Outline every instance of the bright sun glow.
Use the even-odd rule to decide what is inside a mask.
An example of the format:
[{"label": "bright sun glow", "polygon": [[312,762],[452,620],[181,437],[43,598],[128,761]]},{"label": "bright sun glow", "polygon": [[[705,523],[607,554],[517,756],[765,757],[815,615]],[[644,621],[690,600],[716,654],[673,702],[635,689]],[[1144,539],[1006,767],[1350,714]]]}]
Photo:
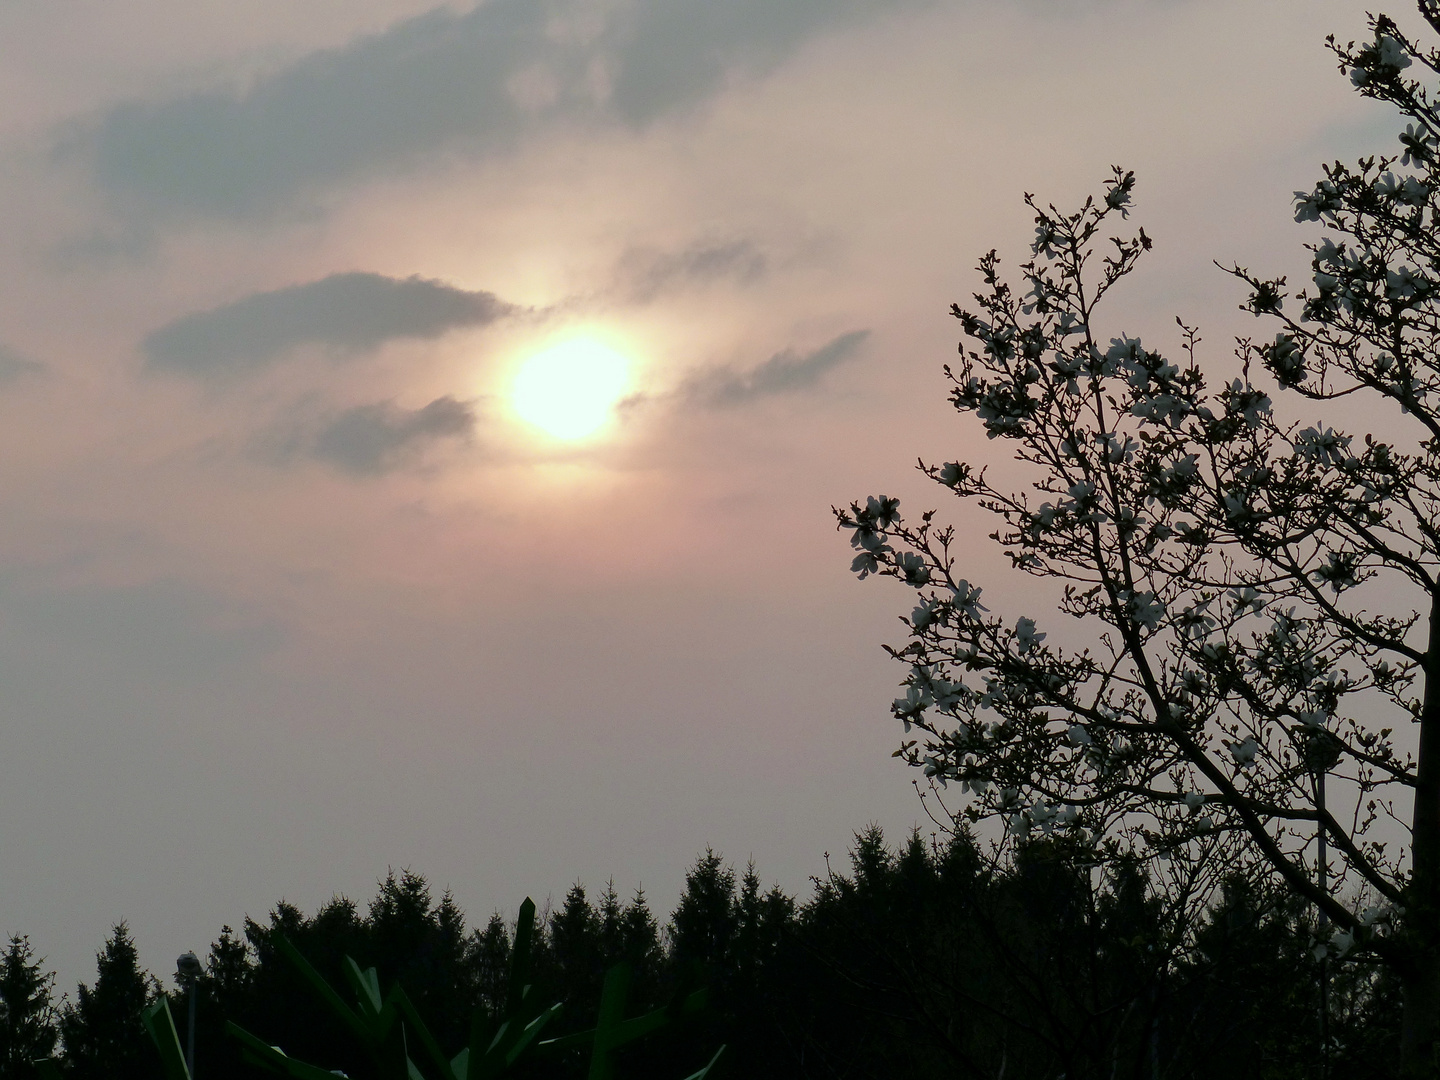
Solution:
[{"label": "bright sun glow", "polygon": [[627,387],[629,379],[629,362],[622,354],[592,339],[577,338],[555,346],[530,358],[522,367],[513,385],[512,398],[515,409],[524,419],[560,439],[578,439],[593,433],[605,424]]}]

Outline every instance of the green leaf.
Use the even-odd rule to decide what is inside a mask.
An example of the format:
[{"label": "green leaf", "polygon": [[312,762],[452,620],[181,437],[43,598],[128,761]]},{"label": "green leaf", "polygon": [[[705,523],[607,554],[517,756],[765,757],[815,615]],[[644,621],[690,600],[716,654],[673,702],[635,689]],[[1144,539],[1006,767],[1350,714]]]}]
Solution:
[{"label": "green leaf", "polygon": [[343,1023],[352,1030],[368,1049],[374,1050],[374,1042],[369,1026],[343,1000],[336,991],[284,935],[276,934],[273,939],[279,952],[292,964],[320,998]]},{"label": "green leaf", "polygon": [[616,1038],[616,1030],[623,1021],[630,981],[630,970],[627,964],[622,963],[611,967],[606,974],[593,1039],[588,1080],[613,1080],[615,1068],[613,1049],[623,1041]]},{"label": "green leaf", "polygon": [[[707,991],[702,988],[682,997],[678,996],[666,1005],[643,1015],[612,1024],[603,1036],[603,1041],[612,1050],[642,1037],[665,1026],[682,1015],[692,1014],[703,1010],[707,1001]],[[540,1052],[548,1056],[591,1045],[599,1036],[600,1026],[594,1028],[545,1041],[538,1048]],[[610,977],[607,973],[606,987],[610,986]],[[602,996],[602,1017],[604,1005]]]},{"label": "green leaf", "polygon": [[277,1047],[268,1044],[232,1022],[226,1022],[226,1033],[241,1043],[245,1058],[252,1063],[292,1077],[296,1080],[337,1080],[334,1073],[298,1059],[291,1058]]},{"label": "green leaf", "polygon": [[520,1015],[530,982],[536,905],[528,896],[519,908],[515,937],[512,949],[511,966],[507,1005],[507,1016],[516,1017]]},{"label": "green leaf", "polygon": [[163,996],[142,1010],[141,1017],[143,1025],[158,1050],[167,1080],[190,1080],[189,1072],[168,1005],[168,1000]]},{"label": "green leaf", "polygon": [[396,983],[387,999],[387,1009],[394,1007],[406,1018],[424,1050],[439,1071],[439,1075],[443,1077],[450,1073],[450,1060],[441,1049],[437,1040],[419,1015],[408,995],[400,985]]},{"label": "green leaf", "polygon": [[708,1075],[725,1050],[726,1046],[723,1043],[707,1064],[700,1070],[690,1075],[684,1080],[704,1080]]},{"label": "green leaf", "polygon": [[377,1019],[382,1008],[382,998],[376,969],[372,967],[362,971],[354,959],[347,955],[344,959],[343,971],[356,995],[361,1012],[371,1021]]},{"label": "green leaf", "polygon": [[545,1026],[559,1014],[563,1007],[563,1003],[555,1003],[549,1008],[542,1012],[525,1027],[516,1043],[505,1053],[505,1062],[507,1067],[515,1062],[529,1045],[536,1039]]}]

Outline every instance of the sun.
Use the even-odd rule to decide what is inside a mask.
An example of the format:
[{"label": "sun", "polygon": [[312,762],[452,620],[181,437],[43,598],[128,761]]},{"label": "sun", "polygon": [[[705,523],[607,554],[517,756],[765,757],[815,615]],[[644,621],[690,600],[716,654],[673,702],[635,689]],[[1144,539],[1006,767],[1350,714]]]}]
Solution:
[{"label": "sun", "polygon": [[615,405],[623,396],[629,383],[629,361],[625,356],[596,340],[582,337],[563,342],[533,356],[523,364],[513,384],[512,401],[516,412],[524,419],[560,440],[576,440],[595,433],[610,419]]}]

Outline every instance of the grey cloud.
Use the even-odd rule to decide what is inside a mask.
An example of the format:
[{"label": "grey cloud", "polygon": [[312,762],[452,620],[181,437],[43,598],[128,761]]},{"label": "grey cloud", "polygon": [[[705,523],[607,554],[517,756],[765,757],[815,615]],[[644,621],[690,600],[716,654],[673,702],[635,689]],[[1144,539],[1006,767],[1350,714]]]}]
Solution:
[{"label": "grey cloud", "polygon": [[0,343],[0,385],[8,385],[28,376],[39,374],[45,370],[44,365],[23,356]]},{"label": "grey cloud", "polygon": [[756,368],[743,372],[721,369],[701,373],[682,386],[681,397],[700,407],[721,408],[743,405],[765,397],[805,390],[815,386],[826,373],[852,357],[869,335],[868,330],[858,330],[841,335],[810,353],[798,354],[792,350],[777,353]]},{"label": "grey cloud", "polygon": [[631,251],[621,261],[619,271],[629,298],[639,302],[646,302],[673,288],[728,279],[751,284],[768,271],[768,258],[752,243],[743,239],[725,243],[698,244],[677,252],[664,253],[645,250]]},{"label": "grey cloud", "polygon": [[124,203],[156,213],[230,217],[265,216],[339,182],[397,168],[443,148],[479,155],[502,151],[548,121],[617,122],[638,128],[702,101],[722,89],[733,72],[760,74],[777,66],[808,38],[853,18],[929,4],[929,0],[646,0],[616,5],[587,0],[489,0],[462,14],[442,7],[339,49],[312,54],[239,94],[219,91],[117,107],[65,143],[66,152],[87,155],[102,187]]},{"label": "grey cloud", "polygon": [[488,292],[462,290],[441,282],[414,277],[399,280],[372,273],[354,272],[332,275],[320,280],[253,295],[213,310],[187,315],[151,333],[141,345],[151,368],[200,375],[234,375],[261,369],[297,347],[316,344],[340,356],[364,352],[395,338],[434,338],[454,328],[487,324],[514,310]]},{"label": "grey cloud", "polygon": [[308,456],[326,462],[354,475],[377,475],[410,463],[429,445],[444,439],[467,438],[472,434],[475,422],[473,406],[445,395],[416,410],[408,410],[387,402],[356,407],[342,413],[321,430],[308,450]]}]

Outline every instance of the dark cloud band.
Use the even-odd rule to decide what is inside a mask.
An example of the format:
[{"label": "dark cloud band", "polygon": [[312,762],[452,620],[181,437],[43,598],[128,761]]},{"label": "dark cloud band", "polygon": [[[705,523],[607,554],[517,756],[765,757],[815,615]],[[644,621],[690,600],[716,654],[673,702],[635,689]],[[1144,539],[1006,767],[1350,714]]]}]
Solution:
[{"label": "dark cloud band", "polygon": [[489,0],[462,14],[440,8],[340,49],[312,54],[239,94],[213,92],[115,108],[69,145],[89,156],[100,186],[129,206],[155,216],[253,217],[277,213],[298,199],[351,179],[404,167],[418,157],[446,148],[482,156],[511,146],[518,137],[554,121],[618,123],[637,128],[693,106],[723,89],[733,73],[772,70],[811,36],[858,16],[924,5],[928,0],[647,0],[606,7],[587,0]]},{"label": "dark cloud band", "polygon": [[150,368],[202,376],[231,376],[260,370],[296,348],[316,345],[338,356],[361,354],[395,338],[434,338],[455,328],[486,325],[514,310],[489,292],[461,290],[442,282],[414,277],[399,280],[372,273],[354,272],[331,275],[321,280],[253,295],[213,310],[187,315],[151,333],[142,344]]},{"label": "dark cloud band", "polygon": [[355,475],[374,475],[393,470],[410,462],[429,445],[445,439],[468,439],[474,430],[475,416],[472,406],[446,395],[419,409],[407,410],[388,402],[357,407],[340,414],[320,432],[308,455]]},{"label": "dark cloud band", "polygon": [[740,373],[731,369],[717,369],[698,374],[682,386],[681,397],[692,405],[707,408],[721,408],[741,406],[766,397],[807,390],[817,385],[826,373],[852,357],[869,335],[868,330],[857,330],[839,336],[812,352],[800,354],[792,350],[777,353],[755,368]]}]

